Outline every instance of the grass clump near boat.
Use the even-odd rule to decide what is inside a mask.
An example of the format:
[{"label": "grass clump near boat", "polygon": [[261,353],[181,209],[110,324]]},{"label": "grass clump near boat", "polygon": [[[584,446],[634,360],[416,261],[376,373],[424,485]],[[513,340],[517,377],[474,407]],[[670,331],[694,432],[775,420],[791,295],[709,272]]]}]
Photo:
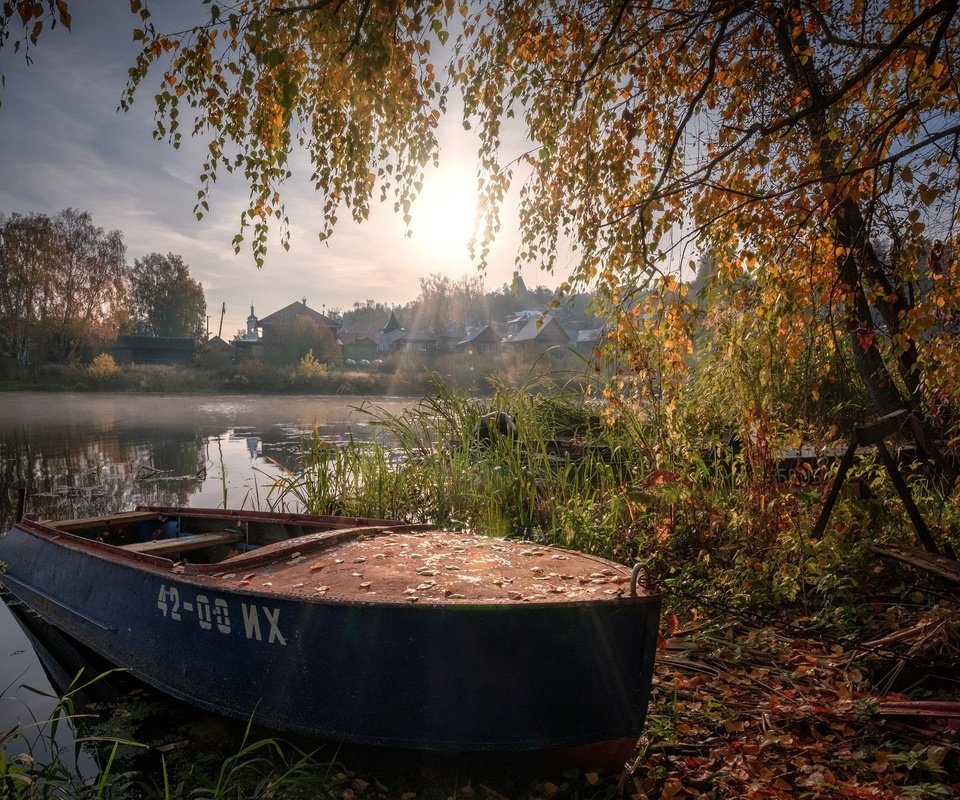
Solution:
[{"label": "grass clump near boat", "polygon": [[[77,700],[92,685],[104,679],[113,669],[90,679],[82,670],[76,674],[68,687],[58,696],[24,685],[18,686],[20,690],[54,700],[53,710],[46,719],[21,722],[9,729],[0,731],[0,798],[100,798],[117,796],[114,791],[129,789],[128,776],[118,775],[112,770],[116,756],[124,748],[142,749],[143,745],[113,737],[84,737],[80,733],[84,721],[94,718],[91,713],[79,707]],[[93,769],[81,763],[87,747],[97,749],[105,758]],[[0,700],[12,700],[9,686],[0,694]]]},{"label": "grass clump near boat", "polygon": [[[154,726],[145,743],[130,738],[145,713],[136,709],[138,702],[149,710],[154,704],[137,688],[130,695],[81,707],[86,692],[98,684],[100,694],[116,691],[108,685],[119,670],[109,670],[90,679],[81,669],[58,698],[24,684],[15,689],[51,698],[56,703],[48,718],[0,731],[0,797],[4,800],[237,800],[264,798],[287,798],[291,800],[339,797],[351,781],[336,760],[317,750],[305,750],[292,743],[267,736],[257,739],[251,726],[229,731],[216,754],[195,751],[198,737],[185,718],[177,722],[171,713],[162,718],[173,726],[167,731]],[[241,736],[233,753],[222,749],[232,743],[234,731]],[[7,687],[0,699],[14,702],[13,687]]]},{"label": "grass clump near boat", "polygon": [[[501,388],[490,398],[478,399],[444,386],[434,396],[395,415],[372,407],[361,407],[381,435],[371,442],[332,447],[315,436],[300,473],[283,479],[271,503],[300,503],[309,513],[394,518],[461,529],[471,529],[492,536],[518,536],[593,553],[617,554],[629,522],[626,505],[618,502],[629,457],[617,440],[617,431],[603,425],[595,409],[579,401],[576,394],[541,393],[531,386],[522,391]],[[510,428],[499,429],[495,422],[508,419]]]}]

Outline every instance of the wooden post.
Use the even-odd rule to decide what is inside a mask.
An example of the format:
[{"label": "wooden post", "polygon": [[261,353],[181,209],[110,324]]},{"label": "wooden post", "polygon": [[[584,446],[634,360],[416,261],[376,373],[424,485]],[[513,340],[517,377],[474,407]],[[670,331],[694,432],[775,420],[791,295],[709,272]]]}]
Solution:
[{"label": "wooden post", "polygon": [[[896,491],[902,502],[924,548],[929,554],[940,555],[940,551],[933,537],[912,497],[909,488],[885,443],[887,437],[901,430],[905,425],[909,425],[915,441],[921,449],[927,444],[927,453],[937,452],[935,448],[931,449],[920,420],[911,412],[904,410],[886,415],[867,425],[858,426],[842,459],[836,477],[811,535],[814,540],[821,540],[846,475],[852,464],[857,446],[870,445],[875,447]],[[935,459],[937,466],[941,468],[941,459]],[[943,459],[943,467],[950,467]],[[948,477],[953,473],[946,471]]]},{"label": "wooden post", "polygon": [[811,535],[814,540],[822,539],[826,526],[847,474],[853,463],[858,445],[858,437],[855,433],[851,439],[847,449],[841,459],[838,470],[823,508]]},{"label": "wooden post", "polygon": [[895,489],[900,497],[915,528],[919,538],[925,550],[932,554],[939,555],[939,550],[917,507],[914,502],[909,489],[883,440],[876,442],[876,446],[881,459],[889,475]]}]

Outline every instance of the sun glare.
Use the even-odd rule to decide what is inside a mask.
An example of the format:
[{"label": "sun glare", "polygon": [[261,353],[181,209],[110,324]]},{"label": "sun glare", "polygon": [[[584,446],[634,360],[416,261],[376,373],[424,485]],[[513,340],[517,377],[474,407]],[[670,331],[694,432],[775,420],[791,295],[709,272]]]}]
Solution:
[{"label": "sun glare", "polygon": [[423,191],[413,205],[411,227],[413,241],[436,254],[457,257],[467,255],[469,241],[472,235],[476,205],[476,180],[469,171],[453,172],[440,171],[426,176]]}]

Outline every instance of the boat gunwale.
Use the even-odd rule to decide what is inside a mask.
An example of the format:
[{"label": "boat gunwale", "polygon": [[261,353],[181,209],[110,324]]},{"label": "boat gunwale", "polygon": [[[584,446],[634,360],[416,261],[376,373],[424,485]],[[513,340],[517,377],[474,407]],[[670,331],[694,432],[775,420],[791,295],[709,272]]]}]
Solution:
[{"label": "boat gunwale", "polygon": [[[179,574],[205,576],[222,571],[224,567],[252,568],[282,561],[289,552],[301,550],[312,552],[366,535],[376,535],[414,530],[420,530],[421,526],[398,524],[394,527],[377,526],[363,527],[338,527],[306,533],[260,547],[256,550],[212,563],[184,563]],[[80,551],[93,550],[122,561],[128,560],[165,570],[172,570],[179,564],[172,559],[141,552],[58,528],[50,521],[39,521],[25,518],[11,527],[19,527],[30,533]],[[171,514],[171,516],[189,516],[186,514]]]},{"label": "boat gunwale", "polygon": [[[374,599],[364,599],[322,596],[318,597],[235,585],[214,583],[223,571],[284,562],[284,554],[305,549],[310,553],[363,537],[436,530],[435,526],[398,523],[395,527],[369,527],[337,528],[305,534],[267,545],[259,549],[274,548],[268,553],[256,551],[209,564],[181,564],[168,558],[138,552],[55,528],[49,523],[24,518],[9,529],[19,528],[52,544],[132,568],[145,567],[150,571],[190,585],[242,596],[269,598],[308,605],[363,607],[389,606],[423,610],[454,609],[460,610],[538,608],[559,609],[635,603],[661,602],[665,593],[658,588],[638,587],[638,594],[570,600],[552,599],[548,602],[528,602],[502,599],[468,600],[445,598],[422,598],[416,603],[397,597],[378,596]],[[571,554],[606,566],[613,565],[627,570],[625,565],[595,555],[549,545],[540,545],[558,553]],[[221,514],[219,509],[198,509],[206,513],[197,516],[234,518],[238,512]],[[355,519],[327,516],[296,515],[299,521],[322,519],[329,521]],[[258,514],[258,521],[282,521],[280,516],[262,512],[239,512]],[[191,516],[195,509],[163,509],[172,516]],[[494,539],[471,533],[479,538]]]},{"label": "boat gunwale", "polygon": [[[202,507],[195,508],[140,505],[134,510],[139,511],[164,514],[171,516],[190,516],[202,518],[228,518],[238,520],[246,519],[259,522],[272,522],[289,525],[306,523],[319,527],[327,524],[333,528],[373,526],[395,527],[412,524],[392,519],[338,515],[320,515],[286,512],[269,512],[241,509],[218,509]],[[431,527],[426,524],[417,527]]]}]

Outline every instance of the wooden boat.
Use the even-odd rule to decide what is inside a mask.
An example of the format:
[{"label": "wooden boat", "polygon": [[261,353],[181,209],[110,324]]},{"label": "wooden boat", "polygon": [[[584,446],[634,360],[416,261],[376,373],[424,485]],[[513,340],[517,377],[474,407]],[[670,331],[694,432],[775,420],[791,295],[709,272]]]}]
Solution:
[{"label": "wooden boat", "polygon": [[9,594],[66,634],[164,692],[205,709],[278,730],[371,744],[453,751],[519,751],[634,744],[643,726],[651,683],[661,597],[626,567],[594,557],[530,543],[398,524],[394,521],[240,511],[144,507],[114,516],[54,522],[22,520],[0,536],[0,580]]}]

